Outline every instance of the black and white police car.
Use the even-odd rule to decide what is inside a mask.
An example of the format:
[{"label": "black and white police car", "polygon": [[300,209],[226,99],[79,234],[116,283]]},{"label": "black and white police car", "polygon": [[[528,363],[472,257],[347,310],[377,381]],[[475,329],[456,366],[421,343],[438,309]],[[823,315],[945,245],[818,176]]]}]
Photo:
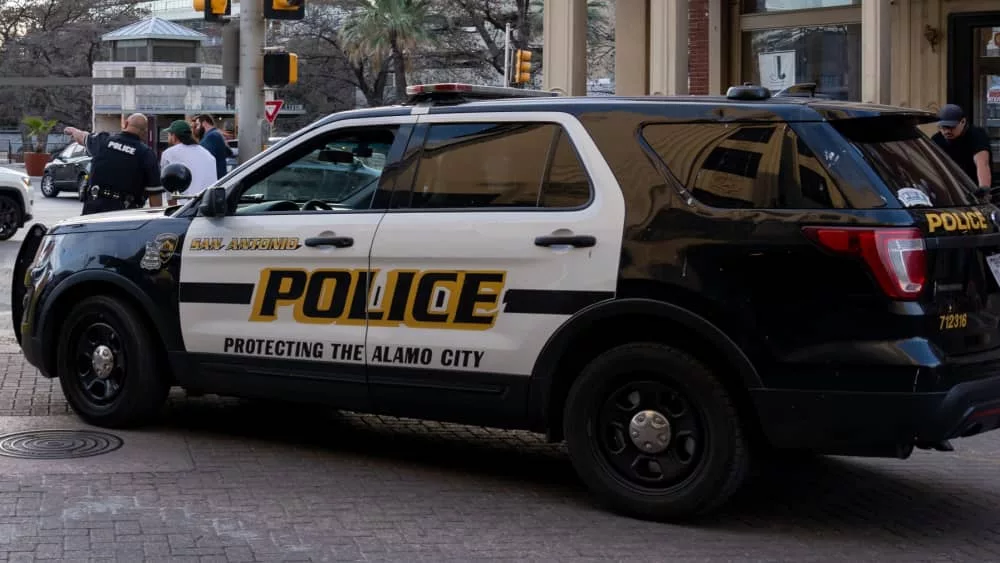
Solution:
[{"label": "black and white police car", "polygon": [[158,411],[171,385],[206,393],[317,402],[344,409],[536,431],[565,442],[583,482],[612,507],[635,517],[666,519],[704,513],[725,502],[746,476],[751,452],[806,449],[821,453],[906,457],[915,448],[948,450],[950,439],[993,430],[1000,424],[1000,211],[974,197],[975,188],[916,126],[935,120],[926,112],[793,96],[774,96],[763,88],[735,87],[721,97],[572,98],[515,89],[442,84],[413,86],[408,104],[339,113],[317,121],[237,167],[199,197],[177,207],[100,214],[31,228],[16,261],[12,299],[17,337],[26,357],[45,377],[58,378],[72,408],[89,423],[116,428],[143,423]]}]

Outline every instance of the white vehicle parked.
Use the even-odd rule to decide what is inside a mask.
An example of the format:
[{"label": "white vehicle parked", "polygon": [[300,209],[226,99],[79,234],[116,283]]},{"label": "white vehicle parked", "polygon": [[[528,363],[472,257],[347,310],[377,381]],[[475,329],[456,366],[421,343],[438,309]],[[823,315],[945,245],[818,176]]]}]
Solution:
[{"label": "white vehicle parked", "polygon": [[30,177],[24,173],[12,169],[0,167],[0,240],[7,240],[14,236],[18,229],[22,227],[33,218],[33,192]]}]

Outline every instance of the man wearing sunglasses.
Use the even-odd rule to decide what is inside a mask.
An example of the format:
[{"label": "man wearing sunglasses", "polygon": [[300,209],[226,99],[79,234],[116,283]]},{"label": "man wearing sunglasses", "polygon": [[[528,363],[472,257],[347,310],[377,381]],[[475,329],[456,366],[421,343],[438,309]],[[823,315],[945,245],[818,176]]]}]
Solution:
[{"label": "man wearing sunglasses", "polygon": [[981,188],[990,188],[992,181],[990,139],[985,130],[970,123],[961,107],[948,103],[939,110],[939,132],[932,136],[932,140],[945,151],[972,180]]}]

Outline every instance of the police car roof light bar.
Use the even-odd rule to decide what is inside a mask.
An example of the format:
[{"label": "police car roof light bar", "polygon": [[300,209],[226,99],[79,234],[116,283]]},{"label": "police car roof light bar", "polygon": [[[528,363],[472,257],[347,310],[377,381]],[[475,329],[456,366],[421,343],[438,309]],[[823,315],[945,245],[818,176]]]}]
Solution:
[{"label": "police car roof light bar", "polygon": [[420,84],[407,86],[406,92],[408,97],[407,104],[411,104],[423,101],[448,101],[457,99],[472,100],[506,99],[515,98],[548,97],[559,96],[558,92],[508,87],[477,85],[462,83],[432,83],[430,84]]}]

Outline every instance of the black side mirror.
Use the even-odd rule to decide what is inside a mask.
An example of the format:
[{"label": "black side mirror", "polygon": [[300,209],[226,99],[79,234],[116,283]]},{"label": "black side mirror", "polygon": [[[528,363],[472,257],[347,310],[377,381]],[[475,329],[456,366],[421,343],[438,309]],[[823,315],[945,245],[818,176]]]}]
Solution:
[{"label": "black side mirror", "polygon": [[226,192],[224,187],[212,187],[205,191],[199,209],[202,214],[209,217],[224,216],[227,210]]}]

